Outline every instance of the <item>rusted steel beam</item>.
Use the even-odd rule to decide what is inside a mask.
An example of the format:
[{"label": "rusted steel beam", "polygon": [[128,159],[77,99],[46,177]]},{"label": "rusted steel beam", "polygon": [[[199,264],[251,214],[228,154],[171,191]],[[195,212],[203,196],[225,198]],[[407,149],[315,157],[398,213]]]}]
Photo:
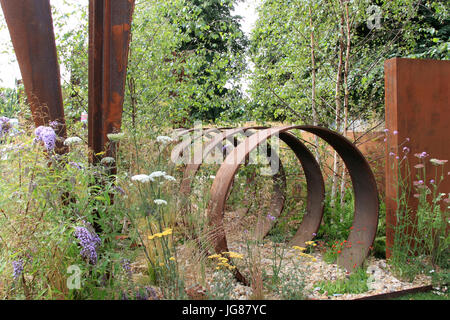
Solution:
[{"label": "rusted steel beam", "polygon": [[426,285],[426,286],[417,287],[403,290],[373,295],[360,298],[352,299],[355,300],[385,300],[397,298],[405,295],[419,293],[432,291],[434,286],[430,285]]},{"label": "rusted steel beam", "polygon": [[[375,179],[369,165],[361,153],[349,140],[337,133],[322,127],[303,125],[305,126],[287,126],[263,130],[249,137],[229,154],[217,173],[211,188],[211,196],[208,211],[208,223],[216,233],[212,239],[214,248],[217,253],[229,251],[223,224],[223,218],[226,199],[234,177],[239,167],[252,150],[272,136],[295,129],[299,129],[310,132],[322,138],[334,148],[341,157],[346,165],[350,175],[355,195],[355,209],[353,225],[347,240],[352,245],[344,248],[338,259],[338,264],[349,271],[353,271],[364,261],[375,238],[377,228],[379,211],[378,194]],[[235,275],[238,280],[244,283],[249,283],[236,267]]]},{"label": "rusted steel beam", "polygon": [[60,80],[60,71],[57,56],[51,11],[49,0],[36,0],[32,1],[22,0],[0,0],[20,69],[29,105],[32,113],[35,126],[48,125],[53,121],[60,123],[55,128],[56,133],[61,139],[57,139],[55,151],[61,154],[68,150],[63,144],[66,134],[66,130]]},{"label": "rusted steel beam", "polygon": [[[131,0],[89,0],[89,83],[88,144],[91,151],[90,160],[93,164],[99,162],[103,156],[115,157],[116,145],[108,140],[107,134],[120,132],[121,128],[123,106],[129,47],[131,34],[131,24],[135,1]],[[114,167],[111,173],[115,173],[116,169]]]}]

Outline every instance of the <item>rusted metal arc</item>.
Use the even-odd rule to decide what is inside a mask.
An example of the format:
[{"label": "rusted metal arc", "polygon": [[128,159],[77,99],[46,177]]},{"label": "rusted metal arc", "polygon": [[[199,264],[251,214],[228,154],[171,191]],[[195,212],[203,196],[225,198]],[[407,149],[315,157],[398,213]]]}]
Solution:
[{"label": "rusted metal arc", "polygon": [[89,0],[89,80],[88,143],[92,153],[90,161],[95,163],[102,159],[97,154],[105,150],[106,156],[115,157],[115,149],[111,143],[106,150],[108,142],[107,134],[120,132],[122,116],[129,46],[131,33],[131,24],[135,1],[131,0]]},{"label": "rusted metal arc", "polygon": [[[268,127],[255,126],[251,127],[247,127],[230,129],[215,136],[204,148],[201,161],[197,163],[190,163],[186,166],[182,182],[180,186],[180,193],[187,194],[191,191],[191,185],[193,180],[201,165],[216,148],[222,145],[223,141],[234,137],[239,133],[244,134],[249,130],[266,128]],[[274,183],[274,187],[270,204],[269,211],[272,216],[277,217],[281,214],[284,206],[286,185],[286,178],[283,167],[280,162],[280,170],[273,177]],[[255,234],[256,238],[261,239],[265,236],[273,225],[273,221],[268,219],[260,220],[258,222]],[[220,152],[220,157],[222,157],[222,152]],[[277,157],[279,157],[275,154],[273,155]]]},{"label": "rusted metal arc", "polygon": [[[341,157],[347,166],[353,185],[355,197],[355,211],[352,229],[349,235],[348,241],[353,246],[344,248],[338,260],[338,264],[350,271],[361,265],[368,253],[370,247],[374,240],[376,232],[378,219],[378,196],[375,179],[369,165],[359,150],[346,138],[328,129],[314,126],[286,126],[263,130],[249,137],[246,143],[242,143],[229,154],[217,173],[211,188],[211,196],[208,211],[208,222],[216,232],[213,241],[214,248],[217,253],[229,251],[223,224],[223,216],[227,193],[231,185],[234,176],[242,162],[249,153],[261,143],[274,135],[294,129],[301,129],[315,134],[323,139],[331,145]],[[239,281],[247,283],[246,279],[236,267],[235,276]]]},{"label": "rusted metal arc", "polygon": [[60,80],[60,74],[57,56],[50,5],[49,0],[36,0],[32,1],[20,0],[0,0],[20,69],[26,93],[36,127],[43,125],[48,126],[51,121],[59,121],[55,131],[61,139],[57,141],[55,151],[61,154],[66,152],[67,148],[63,145],[63,141],[66,137],[66,130]]},{"label": "rusted metal arc", "polygon": [[[194,134],[193,136],[188,136],[180,143],[174,147],[171,153],[171,161],[174,163],[179,163],[182,159],[180,158],[184,156],[184,152],[194,143],[198,140],[206,136],[212,138],[212,133],[221,134],[221,128],[211,128],[204,130],[198,130],[198,134]],[[194,154],[194,163],[202,163],[202,154]],[[188,165],[192,163],[189,161]]]},{"label": "rusted metal arc", "polygon": [[280,132],[280,139],[283,141],[293,150],[301,165],[305,176],[307,187],[307,204],[306,211],[296,233],[289,243],[292,245],[304,246],[305,242],[312,240],[317,232],[323,217],[325,194],[325,185],[320,166],[312,153],[298,138],[287,132]]}]

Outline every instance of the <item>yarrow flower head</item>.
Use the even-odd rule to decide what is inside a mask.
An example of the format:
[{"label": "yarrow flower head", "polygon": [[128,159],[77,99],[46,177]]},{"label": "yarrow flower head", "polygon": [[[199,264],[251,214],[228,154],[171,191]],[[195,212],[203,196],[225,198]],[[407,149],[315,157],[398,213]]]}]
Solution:
[{"label": "yarrow flower head", "polygon": [[440,166],[438,165],[443,165],[449,161],[447,160],[441,160],[433,158],[434,159],[430,159],[430,161],[433,165]]},{"label": "yarrow flower head", "polygon": [[109,133],[111,134],[107,134],[107,138],[111,141],[113,142],[117,142],[121,140],[125,137],[125,134],[123,133]]},{"label": "yarrow flower head", "polygon": [[155,204],[160,205],[167,205],[167,201],[166,201],[162,199],[155,199],[154,202]]},{"label": "yarrow flower head", "polygon": [[167,144],[173,141],[174,141],[171,137],[167,136],[158,136],[156,139],[157,142],[162,144],[163,145]]},{"label": "yarrow flower head", "polygon": [[94,232],[89,231],[86,227],[75,227],[75,235],[78,239],[82,248],[81,253],[82,256],[87,259],[93,264],[97,264],[97,247],[101,244],[101,240],[98,235]]},{"label": "yarrow flower head", "polygon": [[137,181],[142,183],[146,183],[154,180],[149,176],[144,174],[141,174],[133,176],[131,178],[132,181]]},{"label": "yarrow flower head", "polygon": [[56,134],[53,128],[44,126],[39,126],[35,131],[35,142],[36,142],[40,141],[44,143],[45,148],[49,151],[53,150],[55,148],[56,140]]},{"label": "yarrow flower head", "polygon": [[152,181],[154,181],[154,178],[163,177],[165,177],[167,175],[166,172],[162,171],[154,171],[156,172],[152,172],[149,176]]},{"label": "yarrow flower head", "polygon": [[104,157],[106,158],[102,158],[101,163],[101,164],[105,165],[106,164],[113,164],[115,161],[115,159],[111,157]]},{"label": "yarrow flower head", "polygon": [[82,139],[78,137],[70,137],[66,139],[65,138],[64,145],[66,145],[66,146],[78,144],[82,142]]},{"label": "yarrow flower head", "polygon": [[19,259],[12,262],[13,270],[13,277],[16,281],[22,273],[24,268],[24,263],[23,259]]}]

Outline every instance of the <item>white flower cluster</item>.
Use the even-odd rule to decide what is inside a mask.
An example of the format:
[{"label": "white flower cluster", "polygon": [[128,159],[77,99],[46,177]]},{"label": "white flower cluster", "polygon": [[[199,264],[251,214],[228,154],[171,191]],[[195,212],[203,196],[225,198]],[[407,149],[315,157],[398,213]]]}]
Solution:
[{"label": "white flower cluster", "polygon": [[164,145],[174,141],[171,137],[167,136],[158,136],[156,139],[157,142],[162,144]]},{"label": "white flower cluster", "polygon": [[149,175],[142,174],[136,175],[131,178],[134,181],[138,181],[144,183],[152,181],[155,181],[155,179],[161,177],[169,181],[176,181],[176,179],[172,176],[163,171],[157,171],[153,172]]},{"label": "white flower cluster", "polygon": [[108,139],[113,142],[117,142],[121,140],[125,137],[125,134],[123,133],[109,133],[111,134],[107,134]]},{"label": "white flower cluster", "polygon": [[66,146],[78,144],[82,142],[82,139],[78,137],[70,137],[66,139],[65,138],[64,145],[66,145]]}]

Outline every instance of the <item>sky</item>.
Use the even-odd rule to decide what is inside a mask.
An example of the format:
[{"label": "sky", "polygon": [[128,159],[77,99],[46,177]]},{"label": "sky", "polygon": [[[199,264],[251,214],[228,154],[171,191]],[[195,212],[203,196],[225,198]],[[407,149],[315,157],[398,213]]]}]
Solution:
[{"label": "sky", "polygon": [[[16,79],[21,79],[20,70],[14,54],[11,54],[12,48],[10,37],[3,14],[0,9],[0,87],[14,87]],[[242,29],[245,34],[249,35],[256,20],[257,19],[256,8],[260,0],[244,0],[236,5],[232,14],[242,16],[241,25]],[[50,3],[58,10],[64,11],[64,7],[63,0],[51,0]],[[246,81],[244,80],[243,85],[245,91],[246,88]],[[64,74],[64,70],[60,70]]]}]

